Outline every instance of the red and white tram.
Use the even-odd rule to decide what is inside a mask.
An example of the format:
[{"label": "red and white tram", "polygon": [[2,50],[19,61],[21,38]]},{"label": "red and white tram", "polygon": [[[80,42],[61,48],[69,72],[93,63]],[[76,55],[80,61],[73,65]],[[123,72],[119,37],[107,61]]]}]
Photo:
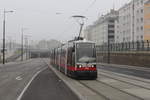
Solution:
[{"label": "red and white tram", "polygon": [[95,43],[91,42],[92,41],[79,40],[77,41],[71,41],[64,45],[51,51],[51,64],[56,67],[59,71],[63,72],[66,75],[75,78],[81,78],[96,79],[97,77],[96,57],[96,52]]}]

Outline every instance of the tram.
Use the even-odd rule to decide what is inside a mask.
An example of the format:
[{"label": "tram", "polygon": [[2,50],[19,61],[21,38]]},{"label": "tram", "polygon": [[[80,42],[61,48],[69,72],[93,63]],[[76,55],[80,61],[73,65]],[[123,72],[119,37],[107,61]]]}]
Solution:
[{"label": "tram", "polygon": [[51,64],[57,68],[58,70],[62,72],[66,75],[73,78],[82,78],[91,79],[95,79],[97,78],[97,74],[96,57],[96,52],[95,43],[90,41],[82,40],[72,40],[58,48],[53,49],[51,52]]}]

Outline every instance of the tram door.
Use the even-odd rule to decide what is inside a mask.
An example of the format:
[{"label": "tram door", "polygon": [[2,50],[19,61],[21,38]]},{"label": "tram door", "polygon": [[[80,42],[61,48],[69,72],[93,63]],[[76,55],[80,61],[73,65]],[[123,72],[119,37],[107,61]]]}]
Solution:
[{"label": "tram door", "polygon": [[59,70],[60,72],[61,62],[61,50],[60,52],[61,48],[59,51],[58,60],[59,65],[58,68],[59,66]]},{"label": "tram door", "polygon": [[65,54],[65,75],[67,75],[67,60],[68,56],[67,58],[68,52],[67,47],[65,50],[66,54],[65,52],[66,56]]}]

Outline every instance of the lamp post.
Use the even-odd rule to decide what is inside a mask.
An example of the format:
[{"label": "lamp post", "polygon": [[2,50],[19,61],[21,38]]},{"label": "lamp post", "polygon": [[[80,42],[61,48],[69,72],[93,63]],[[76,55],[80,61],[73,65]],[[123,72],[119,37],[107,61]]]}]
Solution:
[{"label": "lamp post", "polygon": [[23,61],[24,49],[24,40],[23,42],[24,38],[24,31],[28,29],[26,28],[21,28],[21,61]]},{"label": "lamp post", "polygon": [[5,34],[6,22],[6,13],[12,13],[14,11],[6,11],[4,8],[3,15],[4,17],[3,22],[3,64],[5,64]]}]

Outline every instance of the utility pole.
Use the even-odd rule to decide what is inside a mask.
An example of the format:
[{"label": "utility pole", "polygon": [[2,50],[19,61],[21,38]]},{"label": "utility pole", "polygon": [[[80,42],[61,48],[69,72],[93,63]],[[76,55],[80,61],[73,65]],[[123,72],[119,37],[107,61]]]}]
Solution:
[{"label": "utility pole", "polygon": [[5,25],[6,27],[5,20],[5,8],[3,14],[4,14],[3,25],[3,64],[5,64]]},{"label": "utility pole", "polygon": [[23,61],[24,48],[23,37],[24,39],[23,32],[24,29],[22,27],[21,31],[21,35],[22,33],[21,38],[21,61]]},{"label": "utility pole", "polygon": [[12,13],[14,11],[6,11],[4,8],[3,15],[4,19],[3,20],[3,64],[5,64],[5,32],[6,28],[5,30],[6,26],[6,13]]},{"label": "utility pole", "polygon": [[21,61],[23,61],[24,49],[24,31],[28,29],[26,28],[21,28]]},{"label": "utility pole", "polygon": [[107,63],[110,64],[110,42],[109,33],[108,35],[108,52]]},{"label": "utility pole", "polygon": [[26,54],[26,60],[28,59],[29,51],[29,47],[30,49],[29,44],[29,37],[31,36],[27,35],[25,37],[25,42]]}]

